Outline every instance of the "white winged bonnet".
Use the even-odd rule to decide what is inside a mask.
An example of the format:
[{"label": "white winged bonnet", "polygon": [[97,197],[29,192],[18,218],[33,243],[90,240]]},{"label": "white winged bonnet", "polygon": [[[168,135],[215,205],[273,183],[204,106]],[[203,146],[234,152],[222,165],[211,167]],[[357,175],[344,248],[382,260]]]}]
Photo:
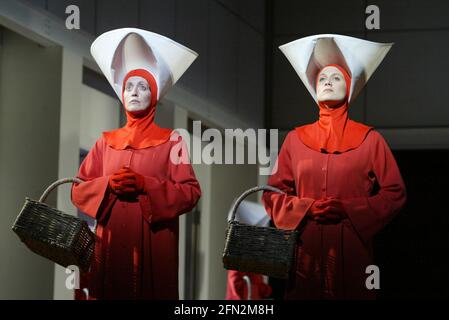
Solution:
[{"label": "white winged bonnet", "polygon": [[143,69],[152,74],[156,81],[157,87],[157,100],[160,100],[170,87],[174,85],[197,57],[197,53],[190,49],[168,38],[158,34],[144,30],[135,28],[121,28],[104,33],[97,38],[91,46],[91,53],[98,65],[122,103],[122,97],[123,81],[128,73],[133,70],[139,69]]},{"label": "white winged bonnet", "polygon": [[338,64],[348,72],[352,79],[348,101],[349,102],[354,100],[391,48],[394,43],[378,43],[352,37],[334,34],[320,34],[299,39],[283,45],[279,47],[292,65],[314,100],[318,103],[316,91],[316,81],[317,73],[325,66],[331,64]]}]

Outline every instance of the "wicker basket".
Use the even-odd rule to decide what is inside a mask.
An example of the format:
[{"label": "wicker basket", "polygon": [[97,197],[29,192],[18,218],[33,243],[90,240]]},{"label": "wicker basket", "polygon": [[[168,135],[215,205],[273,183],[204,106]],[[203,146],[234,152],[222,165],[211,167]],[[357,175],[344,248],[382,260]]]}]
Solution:
[{"label": "wicker basket", "polygon": [[49,193],[58,186],[65,183],[79,183],[84,182],[77,178],[65,178],[57,181],[50,185],[44,192],[38,201],[26,197],[24,206],[17,217],[12,229],[26,245],[29,249],[41,256],[47,258],[64,267],[75,265],[84,271],[88,270],[94,250],[95,242],[95,235],[89,228],[86,222],[76,217],[64,213],[44,203]]},{"label": "wicker basket", "polygon": [[235,220],[236,213],[239,205],[248,195],[261,190],[265,190],[283,193],[282,191],[271,186],[259,186],[250,189],[243,193],[236,201],[231,209],[232,215],[227,227],[225,245],[223,255],[224,268],[226,269],[263,274],[274,278],[287,279],[294,259],[296,245],[299,238],[299,232],[295,230],[294,231],[277,229],[278,228],[254,226],[241,223]]}]

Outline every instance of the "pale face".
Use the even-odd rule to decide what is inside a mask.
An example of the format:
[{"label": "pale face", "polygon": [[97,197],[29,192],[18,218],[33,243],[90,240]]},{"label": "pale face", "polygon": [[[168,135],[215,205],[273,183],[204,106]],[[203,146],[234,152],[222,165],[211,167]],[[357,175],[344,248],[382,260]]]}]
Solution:
[{"label": "pale face", "polygon": [[339,69],[333,66],[329,66],[324,68],[319,74],[316,88],[317,96],[318,101],[323,102],[340,102],[344,100],[346,95],[346,82],[342,73]]},{"label": "pale face", "polygon": [[138,76],[133,76],[128,78],[126,84],[125,83],[124,98],[125,106],[126,110],[131,112],[136,111],[140,111],[145,109],[149,106],[151,99],[151,91],[148,84],[147,80],[142,77]]}]

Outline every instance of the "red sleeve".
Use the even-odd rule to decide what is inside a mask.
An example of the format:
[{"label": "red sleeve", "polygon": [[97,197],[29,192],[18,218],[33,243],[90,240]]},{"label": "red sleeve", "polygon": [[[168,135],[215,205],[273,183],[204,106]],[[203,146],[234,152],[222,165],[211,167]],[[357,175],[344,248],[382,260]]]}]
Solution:
[{"label": "red sleeve", "polygon": [[234,270],[228,270],[227,289],[227,295],[226,299],[229,300],[241,300],[245,299],[245,292],[246,284],[244,280],[243,279],[244,273]]},{"label": "red sleeve", "polygon": [[404,205],[406,201],[406,189],[398,167],[393,155],[385,140],[379,133],[375,132],[377,136],[372,152],[373,156],[372,165],[372,169],[380,188],[379,192],[373,196],[348,199],[342,199],[347,214],[355,230],[364,241],[368,241],[389,222],[400,210]]},{"label": "red sleeve", "polygon": [[101,136],[91,149],[79,168],[79,171],[77,177],[83,180],[85,182],[78,184],[73,184],[72,187],[71,198],[72,202],[79,210],[98,220],[102,218],[103,209],[109,205],[116,198],[108,189],[108,176],[103,176],[103,140]]},{"label": "red sleeve", "polygon": [[[177,164],[168,159],[169,172],[167,180],[156,177],[148,176],[144,176],[144,184],[145,194],[139,198],[143,214],[147,221],[151,223],[174,218],[193,209],[201,195],[200,185],[196,179],[194,172],[188,160],[182,163]],[[172,144],[172,148],[179,148],[178,158],[188,159],[188,152],[184,141],[180,139],[176,142]]]},{"label": "red sleeve", "polygon": [[270,285],[264,283],[260,283],[262,284],[259,284],[260,297],[261,299],[265,299],[270,297],[272,293],[272,289]]},{"label": "red sleeve", "polygon": [[299,198],[296,194],[295,181],[292,169],[292,165],[290,153],[291,147],[291,131],[287,136],[281,148],[277,161],[277,170],[268,180],[268,185],[276,187],[285,192],[285,194],[267,191],[263,193],[262,201],[269,215],[276,227],[281,229],[292,230],[297,228],[305,216],[315,199],[309,198]]},{"label": "red sleeve", "polygon": [[264,276],[260,274],[251,274],[250,278],[252,283],[253,283],[253,299],[263,299],[267,298],[271,295],[272,291],[272,290],[271,286],[265,283],[264,280]]}]

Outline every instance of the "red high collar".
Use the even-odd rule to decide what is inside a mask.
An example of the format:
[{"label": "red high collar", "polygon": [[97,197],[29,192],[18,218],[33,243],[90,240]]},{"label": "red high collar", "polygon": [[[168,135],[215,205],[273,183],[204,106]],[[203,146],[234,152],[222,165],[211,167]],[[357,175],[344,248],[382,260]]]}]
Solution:
[{"label": "red high collar", "polygon": [[127,118],[127,122],[124,127],[111,131],[102,133],[103,135],[108,145],[109,145],[115,149],[125,149],[128,147],[135,149],[140,149],[160,145],[168,140],[173,130],[169,129],[161,128],[154,123],[154,120],[157,101],[157,95],[158,89],[156,81],[152,74],[145,70],[141,69],[137,69],[129,72],[124,79],[123,83],[122,96],[123,106],[125,103],[124,92],[126,81],[133,76],[140,76],[147,80],[149,86],[152,94],[150,104],[146,109],[138,112],[130,112],[125,108]]}]

